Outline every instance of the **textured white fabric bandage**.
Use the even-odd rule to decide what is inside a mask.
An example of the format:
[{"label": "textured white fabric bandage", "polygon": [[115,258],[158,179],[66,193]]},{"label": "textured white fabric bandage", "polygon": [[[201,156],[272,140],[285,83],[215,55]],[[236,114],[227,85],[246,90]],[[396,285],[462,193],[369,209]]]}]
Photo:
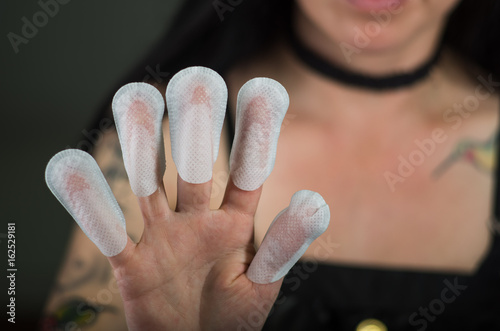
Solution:
[{"label": "textured white fabric bandage", "polygon": [[211,69],[203,67],[189,67],[179,72],[172,78],[167,87],[166,98],[170,129],[172,156],[180,176],[184,181],[195,184],[208,182],[212,177],[212,170],[218,154],[221,132],[225,114],[227,101],[227,87],[221,76]]},{"label": "textured white fabric bandage", "polygon": [[140,82],[127,84],[119,89],[114,96],[112,103],[113,114],[121,146],[124,163],[129,179],[131,187],[135,195],[139,197],[149,196],[157,190],[162,180],[165,169],[165,162],[164,143],[162,129],[162,120],[164,112],[164,101],[160,92],[150,84]]},{"label": "textured white fabric bandage", "polygon": [[251,191],[256,189],[262,185],[271,172],[274,166],[278,139],[282,122],[289,105],[289,97],[284,87],[276,81],[269,78],[254,78],[243,85],[238,94],[235,133],[235,137],[230,157],[231,176],[235,185],[242,190]]},{"label": "textured white fabric bandage", "polygon": [[289,206],[278,214],[270,226],[259,249],[249,267],[247,271],[248,278],[255,283],[266,284],[274,282],[285,276],[286,274],[305,252],[311,243],[326,230],[329,224],[330,216],[329,207],[321,196],[315,192],[306,190],[302,190],[297,192],[293,195]]},{"label": "textured white fabric bandage", "polygon": [[94,159],[87,153],[74,149],[69,149],[60,152],[51,158],[47,166],[45,176],[48,187],[75,220],[83,231],[97,246],[104,255],[109,257],[119,254],[127,244],[127,236],[124,216],[103,175]]}]

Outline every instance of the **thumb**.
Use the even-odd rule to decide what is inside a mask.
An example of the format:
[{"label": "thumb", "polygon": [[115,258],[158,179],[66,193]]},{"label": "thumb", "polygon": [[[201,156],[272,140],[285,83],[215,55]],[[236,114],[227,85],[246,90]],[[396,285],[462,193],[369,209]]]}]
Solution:
[{"label": "thumb", "polygon": [[274,283],[286,275],[291,268],[300,258],[305,252],[311,243],[325,231],[329,225],[330,215],[329,207],[321,196],[321,195],[315,192],[306,190],[302,190],[297,192],[293,195],[289,206],[278,214],[270,226],[259,249],[251,263],[247,271],[247,277],[255,283],[262,284]]}]

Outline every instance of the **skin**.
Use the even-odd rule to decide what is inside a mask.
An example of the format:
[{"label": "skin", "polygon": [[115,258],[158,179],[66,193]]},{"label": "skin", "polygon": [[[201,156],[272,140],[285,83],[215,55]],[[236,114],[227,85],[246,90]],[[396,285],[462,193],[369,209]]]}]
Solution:
[{"label": "skin", "polygon": [[[168,158],[164,189],[147,198],[135,199],[123,175],[115,132],[108,132],[98,145],[95,156],[125,212],[129,234],[139,243],[129,242],[124,252],[110,261],[122,295],[113,290],[111,302],[100,302],[98,293],[110,287],[97,277],[63,291],[55,291],[47,306],[47,315],[73,296],[83,297],[90,303],[111,305],[116,308],[114,314],[98,313],[97,320],[85,326],[89,330],[107,325],[109,330],[123,330],[125,314],[129,328],[149,328],[169,326],[173,329],[233,329],[255,309],[254,300],[268,306],[276,297],[281,281],[267,286],[256,286],[247,279],[244,272],[253,255],[252,242],[260,243],[273,217],[288,205],[290,196],[297,190],[307,188],[321,193],[332,210],[331,226],[307,251],[304,258],[330,263],[380,267],[442,271],[472,274],[489,248],[490,234],[487,225],[490,216],[492,183],[491,172],[477,169],[471,162],[458,160],[437,178],[432,173],[457,150],[457,146],[465,140],[481,144],[496,134],[498,100],[495,94],[481,101],[479,107],[457,127],[443,120],[446,110],[473,94],[479,82],[465,70],[468,66],[455,54],[445,49],[440,61],[429,77],[409,88],[381,93],[348,87],[319,75],[297,60],[285,44],[277,44],[269,53],[234,68],[227,77],[231,107],[235,109],[237,91],[248,79],[258,76],[272,77],[282,83],[290,94],[290,107],[280,136],[275,167],[264,188],[245,196],[230,184],[221,210],[209,211],[222,203],[229,151],[226,137],[222,138],[219,160],[214,170],[214,183],[195,187],[177,179],[172,160]],[[295,20],[298,33],[310,47],[330,60],[349,69],[373,75],[381,75],[414,68],[430,57],[444,25],[446,15],[458,1],[452,0],[412,0],[402,3],[403,9],[349,64],[339,49],[339,43],[353,41],[353,26],[363,27],[374,18],[365,10],[345,1],[298,0]],[[397,172],[399,154],[406,157],[416,149],[414,141],[429,138],[437,127],[447,136],[415,171],[391,192],[383,175],[385,171]],[[67,283],[76,278],[75,261],[79,259],[88,270],[95,259],[106,260],[89,240],[77,230],[57,284]],[[168,134],[165,134],[166,156],[170,157]],[[215,225],[216,220],[232,226]]]},{"label": "skin", "polygon": [[[284,45],[258,61],[233,71],[228,83],[238,86],[251,76],[267,75],[283,83],[291,97],[290,120],[280,136],[276,165],[265,185],[256,220],[256,240],[260,243],[270,222],[266,217],[286,206],[284,197],[300,187],[308,187],[321,193],[332,208],[332,223],[326,233],[313,244],[304,257],[334,263],[427,270],[444,270],[466,273],[473,273],[489,246],[490,235],[487,225],[490,218],[492,185],[491,178],[470,167],[455,167],[437,181],[432,175],[434,169],[453,152],[461,140],[486,141],[497,131],[498,98],[494,95],[484,99],[476,110],[457,127],[443,120],[446,110],[473,94],[479,82],[462,68],[468,68],[457,55],[446,48],[441,60],[428,78],[409,88],[378,93],[346,86],[317,74],[302,63]],[[426,32],[427,43],[432,43],[440,32],[445,14],[457,1],[448,1],[448,8],[438,1],[415,1],[404,4],[405,8],[387,27],[387,33],[381,33],[372,43],[348,68],[355,70],[385,67],[382,61],[376,67],[370,53],[396,53],[395,49],[405,50],[404,45],[412,45],[424,39],[414,31]],[[333,29],[329,20],[321,20],[322,16],[334,11],[320,6],[338,6],[337,11],[353,9],[340,1],[311,3],[299,1],[298,20],[310,18],[306,23],[310,38],[303,41],[311,44],[328,45],[323,38],[325,34],[338,43],[349,38],[336,35],[338,30],[347,29],[342,21]],[[417,148],[413,140],[431,137],[435,128],[442,129],[447,137],[413,174],[396,186],[396,192],[391,191],[383,175],[387,170],[397,173],[399,155],[406,157]],[[361,27],[374,18],[360,11],[352,20]],[[339,247],[324,253],[324,242],[334,242]],[[423,44],[419,46],[421,59],[428,59]],[[396,31],[407,31],[409,36],[396,38]],[[423,26],[435,26],[434,34],[427,33],[428,29],[419,29]],[[423,24],[425,16],[436,19]],[[387,65],[385,74],[393,72]],[[412,43],[407,38],[416,35]]]}]

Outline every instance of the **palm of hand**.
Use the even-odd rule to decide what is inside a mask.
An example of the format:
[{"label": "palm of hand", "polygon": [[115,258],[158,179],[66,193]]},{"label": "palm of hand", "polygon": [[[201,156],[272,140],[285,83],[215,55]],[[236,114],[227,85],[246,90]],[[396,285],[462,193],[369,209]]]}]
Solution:
[{"label": "palm of hand", "polygon": [[[255,253],[253,246],[253,216],[230,208],[217,210],[201,209],[193,209],[186,211],[171,212],[161,199],[162,191],[158,191],[150,198],[139,198],[144,211],[145,227],[143,236],[138,244],[128,245],[119,257],[110,259],[117,279],[124,302],[128,324],[131,329],[156,329],[185,330],[208,329],[215,325],[217,329],[234,330],[242,323],[259,329],[266,318],[266,310],[270,309],[278,293],[281,281],[265,285],[254,283],[248,279],[245,273]],[[161,213],[148,213],[152,208]]]}]

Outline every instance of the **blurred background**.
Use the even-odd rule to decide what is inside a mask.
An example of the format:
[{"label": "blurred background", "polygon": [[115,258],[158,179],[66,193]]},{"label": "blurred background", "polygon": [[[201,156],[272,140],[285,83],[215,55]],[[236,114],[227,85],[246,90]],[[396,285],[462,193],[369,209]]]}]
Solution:
[{"label": "blurred background", "polygon": [[[1,143],[2,149],[0,167],[1,187],[0,242],[0,304],[0,330],[34,330],[64,254],[68,238],[74,222],[52,195],[44,183],[45,166],[52,155],[67,147],[81,147],[84,132],[91,124],[97,111],[114,92],[114,88],[146,54],[169,27],[170,20],[181,0],[122,0],[118,1],[76,0],[1,0],[0,5],[0,25],[2,37],[0,44],[0,75]],[[8,284],[7,279],[7,223],[15,223],[16,265],[16,324],[7,323]],[[151,75],[157,68],[145,67],[144,76]]]}]

